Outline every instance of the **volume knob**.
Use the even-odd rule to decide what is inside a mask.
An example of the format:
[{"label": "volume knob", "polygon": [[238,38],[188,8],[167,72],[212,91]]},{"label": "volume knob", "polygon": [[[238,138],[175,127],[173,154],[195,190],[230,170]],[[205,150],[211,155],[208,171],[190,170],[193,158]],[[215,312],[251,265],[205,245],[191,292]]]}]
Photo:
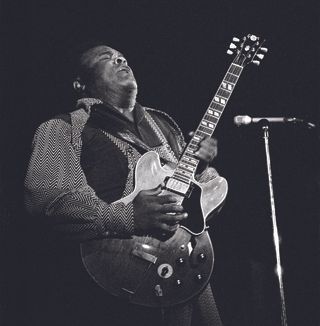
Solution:
[{"label": "volume knob", "polygon": [[179,279],[178,278],[175,282],[175,284],[177,287],[181,287],[183,284],[183,282]]},{"label": "volume knob", "polygon": [[195,281],[199,282],[200,284],[203,280],[203,278],[202,274],[198,273],[200,274],[195,275]]},{"label": "volume knob", "polygon": [[199,262],[203,262],[206,261],[206,257],[207,258],[205,254],[204,253],[200,253],[200,255],[199,253],[197,257]]},{"label": "volume knob", "polygon": [[162,268],[161,272],[161,276],[164,277],[165,277],[168,272],[169,272],[169,268],[166,266]]}]

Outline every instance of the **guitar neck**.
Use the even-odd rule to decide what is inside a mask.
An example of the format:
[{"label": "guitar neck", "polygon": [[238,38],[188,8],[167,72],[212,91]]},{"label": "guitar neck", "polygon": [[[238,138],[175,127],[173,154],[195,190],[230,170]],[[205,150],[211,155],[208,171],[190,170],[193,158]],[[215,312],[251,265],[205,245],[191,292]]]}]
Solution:
[{"label": "guitar neck", "polygon": [[233,63],[232,62],[218,89],[213,98],[192,138],[186,147],[180,159],[176,169],[173,175],[173,177],[189,184],[195,172],[199,162],[199,160],[194,157],[194,153],[202,139],[208,137],[212,136],[217,125],[231,95],[237,83],[243,69],[243,66]]}]

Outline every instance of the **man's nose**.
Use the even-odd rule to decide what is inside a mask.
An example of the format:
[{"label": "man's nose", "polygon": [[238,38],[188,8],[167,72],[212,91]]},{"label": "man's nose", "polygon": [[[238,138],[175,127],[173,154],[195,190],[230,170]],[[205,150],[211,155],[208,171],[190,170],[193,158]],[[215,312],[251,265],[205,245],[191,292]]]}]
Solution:
[{"label": "man's nose", "polygon": [[127,61],[123,56],[119,56],[115,58],[114,62],[118,65],[122,64],[123,65],[127,65]]}]

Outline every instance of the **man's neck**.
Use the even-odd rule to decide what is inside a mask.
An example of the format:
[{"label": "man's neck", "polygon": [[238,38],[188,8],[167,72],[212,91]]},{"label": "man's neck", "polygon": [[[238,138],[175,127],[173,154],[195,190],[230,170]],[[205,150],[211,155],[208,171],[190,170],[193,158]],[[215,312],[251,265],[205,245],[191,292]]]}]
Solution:
[{"label": "man's neck", "polygon": [[107,92],[104,97],[103,101],[114,107],[125,109],[129,108],[134,107],[136,101],[137,91],[137,87],[132,87],[132,85],[128,85],[124,86],[120,85],[116,85],[115,87],[109,88]]},{"label": "man's neck", "polygon": [[130,120],[133,121],[134,119],[133,113],[134,107],[136,103],[137,89],[135,88],[119,88],[116,90],[109,90],[104,99],[103,102],[113,107]]},{"label": "man's neck", "polygon": [[134,94],[115,94],[109,93],[107,97],[102,101],[116,108],[120,108],[123,110],[129,109],[134,107],[136,102],[136,93]]}]

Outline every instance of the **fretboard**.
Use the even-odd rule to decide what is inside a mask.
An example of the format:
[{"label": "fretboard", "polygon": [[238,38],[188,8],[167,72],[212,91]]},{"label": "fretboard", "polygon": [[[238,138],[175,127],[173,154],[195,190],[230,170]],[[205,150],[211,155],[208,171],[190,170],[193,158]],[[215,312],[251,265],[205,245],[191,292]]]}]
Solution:
[{"label": "fretboard", "polygon": [[200,141],[204,138],[212,136],[217,125],[231,95],[237,83],[243,69],[242,66],[232,63],[229,68],[212,100],[201,121],[192,138],[186,147],[180,159],[173,175],[174,178],[186,183],[190,183],[198,165],[199,161],[194,155],[194,153],[198,148]]}]

